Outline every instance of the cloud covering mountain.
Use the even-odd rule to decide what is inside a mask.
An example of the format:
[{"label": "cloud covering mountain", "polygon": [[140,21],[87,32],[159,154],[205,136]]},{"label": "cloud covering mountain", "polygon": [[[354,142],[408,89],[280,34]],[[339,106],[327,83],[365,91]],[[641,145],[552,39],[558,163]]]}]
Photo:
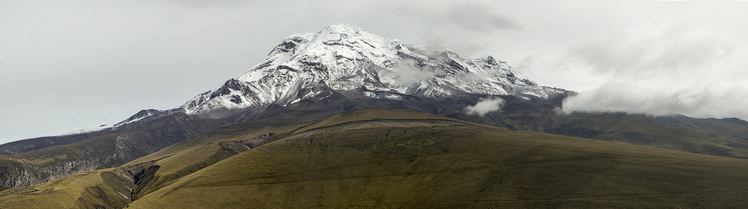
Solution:
[{"label": "cloud covering mountain", "polygon": [[568,62],[576,62],[589,69],[592,74],[600,75],[604,80],[599,87],[580,92],[578,96],[566,99],[563,106],[564,112],[582,111],[589,112],[624,112],[656,115],[673,114],[683,114],[694,117],[739,117],[748,120],[748,111],[744,108],[748,101],[748,89],[745,84],[748,78],[745,73],[748,68],[743,57],[746,57],[746,45],[733,37],[718,30],[712,31],[689,26],[682,26],[663,30],[630,31],[604,36],[598,39],[581,44],[571,50]]}]

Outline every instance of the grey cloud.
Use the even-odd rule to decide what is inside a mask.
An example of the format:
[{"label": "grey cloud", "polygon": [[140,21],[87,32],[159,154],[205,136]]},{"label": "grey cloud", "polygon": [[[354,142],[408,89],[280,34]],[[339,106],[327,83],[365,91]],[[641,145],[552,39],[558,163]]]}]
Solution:
[{"label": "grey cloud", "polygon": [[481,56],[484,54],[478,54],[486,49],[486,44],[481,44],[476,42],[464,41],[454,42],[450,42],[443,38],[439,36],[433,36],[425,39],[425,45],[431,47],[438,47],[436,48],[445,47],[463,56]]},{"label": "grey cloud", "polygon": [[522,73],[526,69],[531,67],[536,58],[535,58],[531,56],[530,57],[526,57],[520,60],[520,61],[515,67],[515,71]]},{"label": "grey cloud", "polygon": [[180,6],[187,8],[197,9],[210,8],[226,8],[240,6],[251,2],[253,1],[233,0],[212,0],[208,1],[202,0],[159,0],[163,2]]},{"label": "grey cloud", "polygon": [[748,98],[748,88],[738,85],[720,85],[716,84],[685,86],[669,86],[647,87],[641,84],[630,82],[609,82],[596,89],[587,92],[583,92],[576,96],[568,98],[563,102],[562,111],[566,113],[579,112],[622,112],[655,115],[683,114],[694,117],[737,117],[748,119]]},{"label": "grey cloud", "polygon": [[432,36],[425,39],[425,45],[431,47],[443,47],[448,45],[448,44],[447,40],[439,36]]},{"label": "grey cloud", "polygon": [[486,54],[482,54],[480,53],[487,49],[486,48],[487,44],[483,43],[473,42],[462,41],[447,46],[455,52],[463,56],[483,56]]},{"label": "grey cloud", "polygon": [[625,32],[617,34],[612,34],[603,38],[581,44],[571,50],[572,57],[577,58],[589,65],[598,73],[611,73],[617,76],[642,77],[656,75],[669,76],[673,73],[681,73],[701,70],[730,57],[734,49],[735,44],[716,34],[711,34],[688,28],[675,28],[664,32],[651,34],[640,34],[632,32]]},{"label": "grey cloud", "polygon": [[507,30],[520,29],[521,27],[517,20],[496,13],[491,9],[491,5],[483,4],[466,3],[464,4],[455,6],[450,9],[449,13],[449,17],[454,24],[461,27],[472,30],[484,32],[490,32],[496,30]]},{"label": "grey cloud", "polygon": [[464,111],[465,111],[465,114],[470,115],[477,115],[482,117],[486,115],[487,113],[492,112],[500,111],[501,107],[503,106],[505,102],[503,99],[499,98],[482,98],[476,104],[471,106],[467,106]]}]

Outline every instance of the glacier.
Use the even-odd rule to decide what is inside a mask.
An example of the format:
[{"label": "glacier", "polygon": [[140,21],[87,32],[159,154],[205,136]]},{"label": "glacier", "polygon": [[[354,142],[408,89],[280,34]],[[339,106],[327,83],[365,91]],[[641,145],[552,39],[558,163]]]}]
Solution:
[{"label": "glacier", "polygon": [[329,25],[316,33],[293,34],[287,37],[271,51],[265,59],[237,78],[231,79],[219,88],[197,95],[178,108],[188,114],[204,114],[219,110],[227,111],[266,107],[271,104],[288,105],[310,98],[327,94],[333,91],[351,97],[364,97],[388,99],[400,99],[403,95],[422,96],[433,98],[451,98],[472,94],[503,96],[510,95],[527,100],[534,98],[551,99],[568,92],[567,90],[539,85],[517,72],[505,62],[489,56],[477,58],[465,58],[445,48],[421,47],[403,43],[395,39],[387,39],[354,26],[343,24]]}]

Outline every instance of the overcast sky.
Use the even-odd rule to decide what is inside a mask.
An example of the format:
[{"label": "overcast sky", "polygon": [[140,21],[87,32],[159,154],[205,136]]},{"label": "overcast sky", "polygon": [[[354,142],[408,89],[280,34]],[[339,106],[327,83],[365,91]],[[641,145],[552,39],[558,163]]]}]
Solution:
[{"label": "overcast sky", "polygon": [[39,136],[55,135],[118,122],[143,109],[167,109],[179,106],[197,94],[219,87],[227,79],[239,76],[263,59],[272,48],[288,35],[303,32],[316,32],[328,24],[348,23],[385,37],[417,45],[446,46],[465,56],[491,55],[506,62],[540,85],[560,87],[582,93],[564,103],[564,111],[620,111],[658,115],[675,113],[698,117],[736,117],[748,119],[748,14],[748,2],[728,1],[479,1],[472,0],[438,1],[313,1],[162,0],[68,1],[0,0],[0,143]]}]

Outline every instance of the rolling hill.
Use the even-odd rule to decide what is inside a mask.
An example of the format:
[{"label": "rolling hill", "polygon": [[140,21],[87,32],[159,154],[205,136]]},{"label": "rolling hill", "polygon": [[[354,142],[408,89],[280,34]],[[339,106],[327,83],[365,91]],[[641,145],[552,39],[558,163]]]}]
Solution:
[{"label": "rolling hill", "polygon": [[614,142],[520,131],[478,124],[436,115],[389,109],[368,109],[341,113],[324,119],[309,117],[291,121],[274,118],[240,123],[213,131],[178,143],[168,148],[115,168],[81,173],[55,181],[26,188],[6,190],[0,193],[0,208],[64,208],[69,207],[92,208],[100,207],[117,208],[256,208],[361,208],[384,207],[427,208],[648,208],[729,208],[743,205],[748,187],[748,164],[745,160],[706,155]]}]

